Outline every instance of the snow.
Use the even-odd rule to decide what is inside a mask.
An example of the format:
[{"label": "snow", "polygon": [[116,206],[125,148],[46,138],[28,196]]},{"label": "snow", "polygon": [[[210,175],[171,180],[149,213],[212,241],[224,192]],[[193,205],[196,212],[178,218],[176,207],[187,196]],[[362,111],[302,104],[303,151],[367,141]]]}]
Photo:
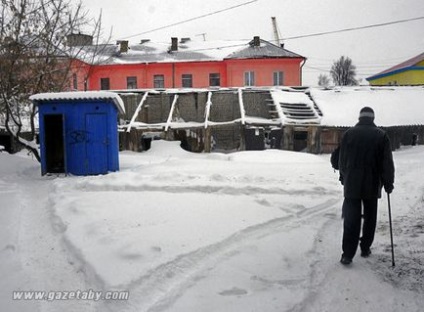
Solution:
[{"label": "snow", "polygon": [[[121,171],[105,175],[85,177],[67,176],[40,176],[39,164],[24,154],[14,155],[0,152],[0,191],[2,195],[0,227],[0,311],[285,311],[421,311],[424,303],[424,260],[424,196],[423,169],[424,146],[404,147],[394,153],[396,168],[395,190],[391,196],[396,267],[392,267],[386,196],[379,201],[379,219],[371,257],[366,259],[357,256],[349,268],[340,264],[342,222],[341,217],[342,188],[329,162],[329,155],[315,155],[278,150],[248,151],[226,154],[194,154],[182,150],[177,142],[152,141],[152,149],[143,153],[121,152],[120,157]],[[29,301],[11,299],[13,290],[67,291],[88,290],[100,291],[117,290],[130,292],[129,301],[102,300],[96,301],[79,300]]]},{"label": "snow", "polygon": [[[318,114],[314,108],[314,104],[305,92],[301,91],[295,91],[284,88],[281,90],[276,89],[271,91],[271,95],[275,104],[276,104],[276,109],[281,119],[282,124],[297,123],[302,123],[306,124],[311,123],[320,123],[320,118]],[[284,110],[281,105],[282,103],[289,104],[295,104],[306,105],[314,116],[310,118],[299,120],[289,117],[284,114]],[[297,110],[297,113],[301,113],[301,111]],[[291,108],[290,111],[294,111]]]},{"label": "snow", "polygon": [[40,101],[65,100],[91,100],[108,99],[112,99],[117,108],[120,113],[125,113],[125,109],[124,104],[122,100],[118,94],[112,92],[102,91],[87,91],[85,92],[61,92],[43,93],[37,94],[30,96],[30,100],[35,102]]},{"label": "snow", "polygon": [[330,90],[326,90],[315,88],[311,88],[311,95],[316,103],[322,111],[323,115],[320,125],[327,126],[352,126],[357,123],[359,112],[363,106],[370,106],[375,112],[375,123],[380,126],[419,125],[424,125],[424,108],[423,104],[424,91],[424,87],[339,87]]}]

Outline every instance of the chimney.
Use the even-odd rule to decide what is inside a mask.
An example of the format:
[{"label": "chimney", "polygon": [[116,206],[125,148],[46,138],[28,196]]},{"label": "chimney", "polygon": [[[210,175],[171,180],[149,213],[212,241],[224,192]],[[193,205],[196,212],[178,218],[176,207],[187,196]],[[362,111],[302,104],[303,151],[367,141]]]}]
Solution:
[{"label": "chimney", "polygon": [[127,40],[120,40],[122,41],[117,41],[117,44],[121,45],[120,46],[120,53],[127,53],[129,49],[129,41]]},{"label": "chimney", "polygon": [[260,37],[258,36],[254,36],[253,41],[253,46],[256,47],[260,47]]},{"label": "chimney", "polygon": [[69,47],[80,46],[89,46],[93,44],[93,38],[91,35],[87,35],[79,33],[77,34],[69,34],[67,37],[67,44]]},{"label": "chimney", "polygon": [[173,51],[178,51],[178,38],[176,37],[172,37],[171,40],[171,51],[170,49],[171,53]]}]

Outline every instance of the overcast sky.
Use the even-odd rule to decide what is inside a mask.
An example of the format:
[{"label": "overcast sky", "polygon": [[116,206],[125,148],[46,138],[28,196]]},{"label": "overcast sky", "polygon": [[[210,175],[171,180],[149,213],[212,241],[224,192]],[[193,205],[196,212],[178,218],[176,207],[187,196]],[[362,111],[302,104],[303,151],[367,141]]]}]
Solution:
[{"label": "overcast sky", "polygon": [[[249,39],[256,35],[266,40],[275,40],[270,17],[276,16],[280,38],[286,38],[389,22],[420,17],[424,17],[424,0],[259,0],[248,3],[253,0],[215,0],[211,1],[189,0],[82,0],[84,6],[94,18],[102,12],[102,22],[105,35],[112,31],[112,40],[127,39],[131,42],[138,42],[142,39],[146,38],[162,42],[170,42],[171,37],[189,37],[193,40],[242,39]],[[328,74],[333,62],[343,55],[350,57],[357,68],[357,78],[363,79],[424,52],[424,18],[415,21],[328,35],[284,40],[285,48],[306,57],[307,61],[303,69],[303,85],[316,85],[319,73]],[[156,31],[151,30],[189,19],[223,10],[237,5],[241,6],[189,22]]]}]

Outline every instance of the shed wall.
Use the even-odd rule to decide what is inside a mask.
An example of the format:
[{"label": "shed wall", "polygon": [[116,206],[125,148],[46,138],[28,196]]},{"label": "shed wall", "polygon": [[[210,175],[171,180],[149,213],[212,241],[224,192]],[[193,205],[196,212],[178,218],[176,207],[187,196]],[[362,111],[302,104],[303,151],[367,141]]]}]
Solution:
[{"label": "shed wall", "polygon": [[[42,173],[47,173],[46,153],[45,138],[44,128],[45,130],[44,115],[63,115],[65,162],[65,172],[78,175],[96,174],[119,170],[118,140],[117,125],[117,110],[114,104],[95,101],[84,101],[77,103],[68,101],[64,102],[56,101],[50,101],[43,103],[39,103],[41,156],[42,158]],[[98,133],[99,127],[105,133],[101,137]],[[104,162],[104,167],[98,167],[100,161]],[[99,150],[99,147],[104,147],[104,149]]]}]

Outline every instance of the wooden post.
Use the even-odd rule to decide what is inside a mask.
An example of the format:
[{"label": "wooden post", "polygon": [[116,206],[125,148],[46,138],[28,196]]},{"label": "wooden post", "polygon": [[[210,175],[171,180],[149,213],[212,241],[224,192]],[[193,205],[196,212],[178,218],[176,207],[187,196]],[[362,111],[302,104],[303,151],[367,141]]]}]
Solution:
[{"label": "wooden post", "polygon": [[208,128],[204,128],[204,152],[206,153],[210,153],[212,148],[211,143],[211,131],[210,127],[206,127]]}]

